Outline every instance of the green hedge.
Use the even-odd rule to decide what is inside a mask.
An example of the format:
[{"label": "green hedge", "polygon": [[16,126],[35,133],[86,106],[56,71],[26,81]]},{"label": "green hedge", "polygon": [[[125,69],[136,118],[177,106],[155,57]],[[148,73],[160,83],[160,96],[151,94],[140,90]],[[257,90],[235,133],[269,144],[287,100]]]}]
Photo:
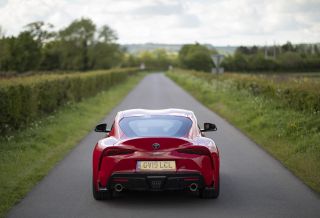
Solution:
[{"label": "green hedge", "polygon": [[235,75],[228,76],[233,79],[237,85],[237,89],[246,89],[255,95],[262,94],[269,97],[276,99],[281,102],[287,106],[296,110],[316,113],[320,113],[320,80],[316,81],[317,80],[313,81],[309,79],[290,79],[285,81],[279,82],[271,78],[261,76]]},{"label": "green hedge", "polygon": [[131,74],[138,72],[138,69],[132,68],[122,69],[104,71],[96,71],[84,73],[61,74],[53,75],[43,75],[5,79],[0,80],[0,120],[1,124],[0,129],[0,133],[4,134],[14,129],[23,127],[40,117],[51,113],[56,110],[59,106],[66,104],[68,102],[77,102],[84,98],[96,95],[97,93],[125,80]]},{"label": "green hedge", "polygon": [[279,101],[284,105],[293,109],[300,111],[315,113],[320,113],[320,79],[308,78],[283,78],[276,76],[272,76],[228,73],[219,76],[207,73],[202,72],[190,71],[176,71],[176,73],[190,73],[196,76],[204,79],[209,82],[226,81],[229,86],[231,85],[236,90],[240,90],[245,89],[249,91],[254,95],[263,95],[269,98],[275,99]]},{"label": "green hedge", "polygon": [[[263,76],[255,77],[248,75],[241,75],[227,74],[216,76],[206,73],[198,73],[187,71],[179,71],[175,70],[166,74],[174,81],[185,89],[206,106],[221,115],[273,155],[279,160],[296,175],[300,177],[305,183],[315,190],[320,193],[320,119],[319,112],[314,112],[314,107],[319,104],[315,99],[320,96],[319,87],[316,90],[317,78],[312,81],[308,79],[293,80],[286,78],[281,78],[285,80],[280,81],[278,76],[272,78]],[[303,89],[302,94],[299,94],[299,89]]]}]

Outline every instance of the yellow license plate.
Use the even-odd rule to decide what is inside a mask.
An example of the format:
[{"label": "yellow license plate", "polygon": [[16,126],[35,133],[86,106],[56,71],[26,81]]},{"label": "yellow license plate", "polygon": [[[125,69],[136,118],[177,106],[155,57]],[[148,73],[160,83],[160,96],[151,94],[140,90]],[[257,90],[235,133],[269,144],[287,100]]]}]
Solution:
[{"label": "yellow license plate", "polygon": [[176,165],[175,161],[138,161],[137,164],[137,170],[140,171],[175,171],[176,169]]}]

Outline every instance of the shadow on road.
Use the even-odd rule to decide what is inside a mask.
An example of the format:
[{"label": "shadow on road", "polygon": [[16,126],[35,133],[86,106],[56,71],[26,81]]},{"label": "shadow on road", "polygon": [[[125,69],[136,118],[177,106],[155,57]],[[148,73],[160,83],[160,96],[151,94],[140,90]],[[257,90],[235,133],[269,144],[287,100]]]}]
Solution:
[{"label": "shadow on road", "polygon": [[127,207],[160,207],[164,208],[169,207],[180,207],[178,206],[186,207],[201,203],[208,203],[212,204],[219,199],[203,199],[199,198],[197,192],[181,191],[163,191],[159,192],[155,191],[154,192],[150,191],[126,191],[122,193],[116,193],[115,197],[110,201],[104,201],[105,204],[112,205],[114,204],[118,207],[124,206]]}]

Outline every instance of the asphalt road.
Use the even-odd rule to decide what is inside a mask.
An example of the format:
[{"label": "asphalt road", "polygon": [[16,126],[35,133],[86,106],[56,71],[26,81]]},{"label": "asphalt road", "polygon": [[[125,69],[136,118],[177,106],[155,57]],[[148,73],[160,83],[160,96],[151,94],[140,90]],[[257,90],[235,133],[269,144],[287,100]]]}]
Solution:
[{"label": "asphalt road", "polygon": [[136,108],[158,109],[165,108],[181,108],[193,110],[201,123],[208,121],[216,123],[218,128],[217,132],[206,134],[214,139],[221,151],[221,186],[220,197],[216,200],[200,199],[190,193],[160,192],[133,192],[122,194],[112,201],[99,202],[93,199],[91,191],[91,157],[94,144],[104,135],[92,132],[88,135],[37,185],[33,189],[23,200],[10,211],[7,217],[21,217],[25,218],[50,217],[141,217],[184,217],[283,217],[320,217],[320,198],[273,158],[238,130],[216,114],[209,110],[180,88],[162,74],[151,74],[146,77],[105,119],[110,124],[116,112],[120,110]]}]

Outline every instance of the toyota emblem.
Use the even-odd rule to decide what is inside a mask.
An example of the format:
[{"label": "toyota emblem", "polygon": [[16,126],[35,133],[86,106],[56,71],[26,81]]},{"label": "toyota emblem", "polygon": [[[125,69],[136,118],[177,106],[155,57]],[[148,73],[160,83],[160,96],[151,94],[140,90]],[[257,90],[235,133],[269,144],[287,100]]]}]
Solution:
[{"label": "toyota emblem", "polygon": [[153,144],[152,145],[153,149],[156,150],[160,148],[160,144],[159,143],[155,143]]}]

